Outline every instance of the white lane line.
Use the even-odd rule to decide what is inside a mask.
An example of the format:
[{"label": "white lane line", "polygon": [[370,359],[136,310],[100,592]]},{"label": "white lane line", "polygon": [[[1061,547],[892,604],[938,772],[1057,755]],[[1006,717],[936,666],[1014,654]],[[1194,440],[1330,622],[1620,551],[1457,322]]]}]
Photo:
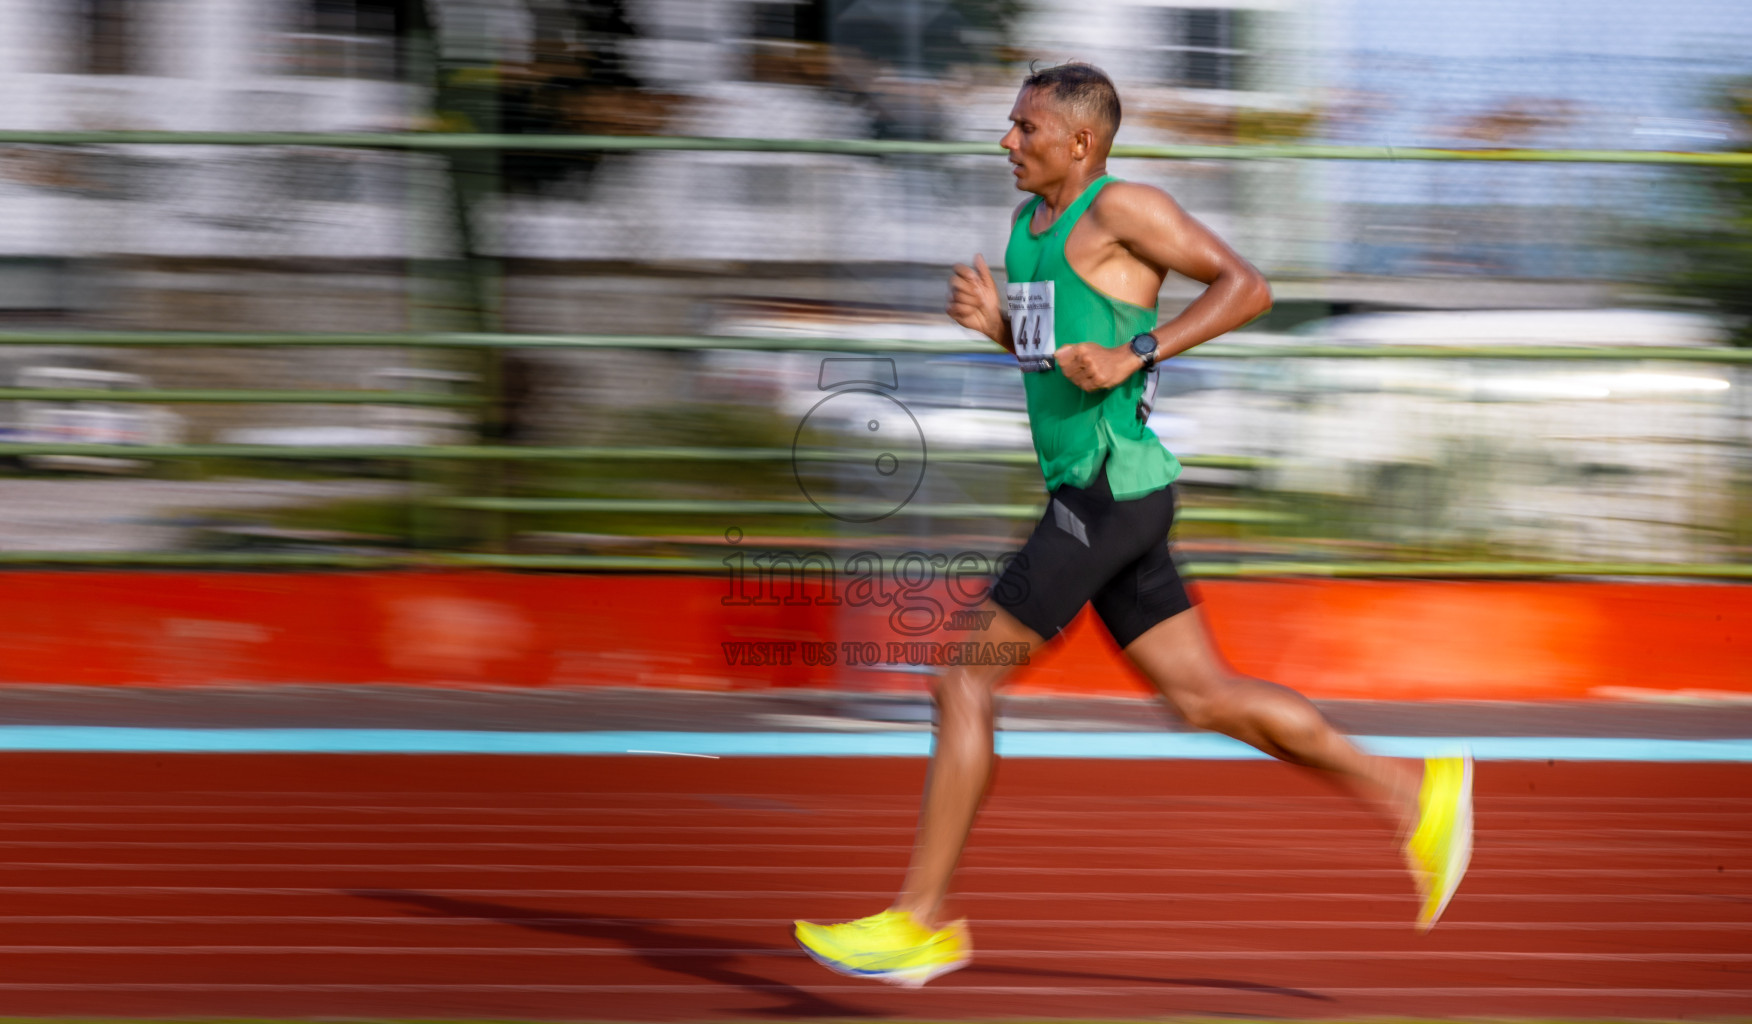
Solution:
[{"label": "white lane line", "polygon": [[628,749],[625,753],[632,754],[643,754],[714,759],[720,759],[719,755],[662,750]]},{"label": "white lane line", "polygon": [[[138,794],[118,794],[116,801],[0,806],[0,813],[27,812],[37,815],[72,816],[110,815],[143,819],[142,824],[166,813],[200,813],[218,816],[258,814],[430,815],[447,821],[464,814],[489,817],[574,814],[584,812],[646,816],[673,814],[675,809],[650,806],[648,795],[627,795],[623,800],[596,802],[604,793],[559,793],[567,801],[546,806],[485,806],[474,804],[425,804],[406,802],[394,806],[365,803],[301,804],[252,803],[151,805],[128,802]],[[1096,796],[1074,800],[997,795],[987,809],[992,815],[1076,819],[1108,817],[1121,820],[1145,813],[1207,817],[1257,819],[1265,812],[1280,812],[1324,821],[1353,810],[1353,801],[1312,796],[1290,800],[1246,796],[1200,800],[1142,796],[1122,801]],[[1634,817],[1640,819],[1692,818],[1705,821],[1752,810],[1752,800],[1741,798],[1564,798],[1558,806],[1527,799],[1493,794],[1490,805],[1497,818],[1521,816],[1544,821],[1551,819]],[[689,809],[710,814],[808,810],[814,813],[847,816],[917,817],[916,800],[833,793],[807,794],[736,794],[737,801],[772,800],[773,806],[734,803]],[[1370,821],[1362,812],[1351,812],[1347,817]],[[1599,800],[1599,806],[1575,807],[1591,800]]]},{"label": "white lane line", "polygon": [[[523,863],[484,864],[439,862],[426,863],[150,862],[122,862],[0,861],[0,868],[10,871],[27,870],[111,871],[124,872],[160,871],[213,873],[402,872],[422,875],[440,871],[463,874],[552,872],[558,874],[664,874],[755,875],[773,873],[787,875],[890,875],[895,871],[892,865],[823,866],[819,865],[694,865]],[[1130,867],[1077,867],[1073,873],[1078,877],[1184,878],[1283,878],[1332,879],[1403,878],[1406,869],[1395,867],[1332,868]],[[1688,868],[1472,868],[1467,877],[1473,879],[1585,879],[1692,880],[1705,876],[1719,879],[1719,873],[1701,866]],[[961,869],[970,877],[984,875],[1023,876],[1037,875],[1064,876],[1066,868],[1050,865],[972,865]],[[1079,890],[1066,889],[1065,896],[1074,896]]]},{"label": "white lane line", "polygon": [[[0,915],[0,925],[37,925],[128,926],[144,924],[175,924],[201,926],[276,924],[293,926],[338,924],[405,928],[464,927],[504,924],[574,924],[598,920],[602,915],[579,913],[538,916],[496,917],[492,916],[420,917],[354,915],[178,914],[130,915]],[[1159,931],[1340,930],[1406,932],[1408,926],[1403,921],[1353,921],[1330,919],[1267,920],[1078,918],[1068,919],[980,917],[976,924],[985,929],[1098,928]],[[1660,931],[1732,932],[1752,931],[1752,921],[1532,920],[1472,921],[1442,921],[1442,931],[1523,931],[1546,932],[1583,931],[1594,933]],[[653,927],[717,927],[737,929],[788,929],[790,918],[664,917],[654,920]]]},{"label": "white lane line", "polygon": [[[475,947],[429,946],[248,945],[110,946],[52,945],[0,946],[0,953],[9,956],[42,955],[58,957],[81,956],[284,956],[288,955],[378,957],[618,958],[628,957],[652,959],[705,957],[802,959],[805,955],[800,949],[731,947]],[[1207,962],[1254,961],[1469,961],[1740,964],[1752,962],[1752,953],[1601,953],[1518,951],[1377,950],[1330,951],[1297,949],[1225,951],[1157,949],[1142,950],[981,949],[981,956],[987,960],[1064,961],[1094,960],[1106,963],[1160,960]]]},{"label": "white lane line", "polygon": [[[985,891],[970,888],[959,890],[963,896],[984,902],[1063,903],[1117,902],[1131,904],[1168,903],[1179,906],[1195,903],[1248,903],[1278,905],[1288,902],[1353,904],[1362,901],[1414,904],[1416,898],[1409,893],[1384,896],[1381,892],[1340,892],[1334,891],[1233,893],[1051,891]],[[421,887],[425,895],[459,897],[647,900],[654,898],[742,901],[851,899],[860,900],[892,898],[890,889],[826,890],[811,887],[787,890],[571,888],[467,887]],[[0,894],[126,896],[205,895],[281,897],[324,897],[349,900],[373,894],[369,891],[345,890],[332,887],[139,885],[0,885]],[[1721,907],[1721,895],[1699,892],[1628,894],[1615,892],[1535,893],[1501,893],[1479,892],[1468,895],[1468,903],[1506,903],[1512,906],[1533,903],[1584,904],[1702,904]]]},{"label": "white lane line", "polygon": [[[0,992],[73,992],[275,993],[486,992],[571,994],[694,995],[722,998],[724,984],[704,981],[694,984],[423,983],[248,983],[226,982],[183,983],[118,982],[0,983]],[[1522,997],[1586,999],[1647,999],[1663,1001],[1712,999],[1735,1000],[1742,1006],[1752,997],[1752,989],[1714,989],[1464,986],[1460,987],[1320,987],[1317,993],[1332,998],[1392,997],[1435,997],[1464,999]],[[936,989],[938,995],[994,996],[1137,997],[1205,988],[1236,996],[1307,997],[1302,991],[1263,984],[1243,987],[1231,982],[1202,985],[1186,980],[1150,984],[1089,986],[955,985]],[[867,982],[861,985],[807,984],[805,991],[816,994],[880,996],[886,993]],[[736,993],[796,994],[800,985],[738,983],[733,986]]]},{"label": "white lane line", "polygon": [[[256,823],[0,822],[0,832],[138,832],[156,835],[179,831],[194,833],[389,833],[399,836],[422,833],[599,835],[686,836],[737,835],[756,830],[763,836],[890,836],[911,838],[917,830],[912,825],[784,825],[739,822],[713,825],[588,824],[325,823],[269,822]],[[1590,850],[1601,849],[1603,843],[1613,849],[1696,849],[1696,840],[1716,839],[1738,845],[1752,838],[1752,831],[1675,829],[1650,825],[1642,827],[1548,829],[1491,827],[1493,849],[1549,849],[1552,839],[1568,845],[1584,839]],[[1254,837],[1295,838],[1299,850],[1308,842],[1324,839],[1350,844],[1360,830],[1339,825],[1319,828],[1263,827],[1114,828],[982,826],[978,836],[1089,838],[1164,838],[1229,840]],[[56,842],[48,839],[0,840],[0,846],[43,845]],[[1015,846],[1021,851],[1048,848]],[[66,842],[85,844],[84,838]],[[694,842],[673,844],[694,847]]]}]

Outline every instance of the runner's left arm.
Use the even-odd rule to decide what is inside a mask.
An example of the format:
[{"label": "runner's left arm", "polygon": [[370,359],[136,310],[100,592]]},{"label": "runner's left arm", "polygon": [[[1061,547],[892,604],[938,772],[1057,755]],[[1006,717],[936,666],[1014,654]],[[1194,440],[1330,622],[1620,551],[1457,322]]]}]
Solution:
[{"label": "runner's left arm", "polygon": [[[1161,279],[1171,270],[1205,285],[1205,289],[1176,316],[1156,326],[1150,333],[1158,340],[1158,363],[1256,319],[1271,308],[1271,290],[1264,276],[1214,233],[1158,188],[1133,184],[1117,184],[1106,189],[1088,211],[1124,254],[1150,268]],[[1089,391],[1116,386],[1142,367],[1142,359],[1124,346],[1079,354],[1078,365],[1066,366],[1066,359],[1059,360],[1074,383]]]}]

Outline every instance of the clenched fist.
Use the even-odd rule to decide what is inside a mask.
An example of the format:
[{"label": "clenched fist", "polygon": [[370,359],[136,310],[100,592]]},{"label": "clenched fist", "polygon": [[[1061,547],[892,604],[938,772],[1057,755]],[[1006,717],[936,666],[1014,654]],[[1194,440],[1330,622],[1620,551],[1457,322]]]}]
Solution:
[{"label": "clenched fist", "polygon": [[1123,382],[1142,367],[1142,359],[1126,346],[1110,348],[1091,342],[1084,342],[1058,348],[1056,355],[1057,366],[1066,378],[1083,390],[1091,392],[1111,388]]},{"label": "clenched fist", "polygon": [[984,335],[1007,348],[1011,347],[1006,343],[1007,326],[1003,316],[1003,304],[994,279],[981,254],[976,254],[973,267],[957,264],[950,280],[950,294],[946,313],[959,324]]}]

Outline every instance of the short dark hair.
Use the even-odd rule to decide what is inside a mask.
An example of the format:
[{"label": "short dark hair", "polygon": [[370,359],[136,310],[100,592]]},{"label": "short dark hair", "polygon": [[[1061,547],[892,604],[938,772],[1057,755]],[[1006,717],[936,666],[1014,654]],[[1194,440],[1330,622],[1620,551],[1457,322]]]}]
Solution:
[{"label": "short dark hair", "polygon": [[1056,101],[1091,119],[1111,139],[1121,123],[1121,107],[1116,88],[1109,77],[1097,67],[1084,62],[1071,62],[1032,71],[1024,80],[1024,88],[1045,90]]}]

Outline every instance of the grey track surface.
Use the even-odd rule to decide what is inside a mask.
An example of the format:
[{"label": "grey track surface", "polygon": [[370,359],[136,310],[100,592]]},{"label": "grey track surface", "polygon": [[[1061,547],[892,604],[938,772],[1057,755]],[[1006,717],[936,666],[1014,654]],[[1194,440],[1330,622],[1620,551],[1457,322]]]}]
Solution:
[{"label": "grey track surface", "polygon": [[[859,731],[929,728],[932,711],[926,698],[793,690],[717,693],[615,689],[526,690],[518,689],[475,690],[366,685],[280,686],[251,689],[171,689],[0,685],[0,725],[65,725],[185,728],[389,728],[518,731],[663,730],[696,731]],[[1509,703],[1505,702],[1401,703],[1325,700],[1319,706],[1345,732],[1367,735],[1460,736],[1595,736],[1665,738],[1752,738],[1752,704],[1687,704],[1587,702]],[[1136,731],[1187,731],[1186,727],[1155,703],[1138,700],[1080,700],[1049,698],[1005,698],[1000,701],[1000,728],[1016,730]]]}]

